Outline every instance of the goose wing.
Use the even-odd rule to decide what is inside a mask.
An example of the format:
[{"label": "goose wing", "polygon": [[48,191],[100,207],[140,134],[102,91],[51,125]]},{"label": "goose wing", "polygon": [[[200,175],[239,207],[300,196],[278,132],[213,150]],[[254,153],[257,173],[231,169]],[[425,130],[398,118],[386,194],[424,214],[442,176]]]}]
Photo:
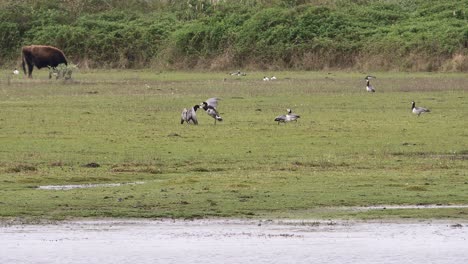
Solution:
[{"label": "goose wing", "polygon": [[209,105],[207,106],[212,106],[213,108],[217,108],[218,104],[218,101],[222,100],[221,99],[214,97],[216,98],[210,98],[204,101]]},{"label": "goose wing", "polygon": [[430,110],[426,108],[420,107],[416,107],[416,110],[419,112],[430,112]]}]

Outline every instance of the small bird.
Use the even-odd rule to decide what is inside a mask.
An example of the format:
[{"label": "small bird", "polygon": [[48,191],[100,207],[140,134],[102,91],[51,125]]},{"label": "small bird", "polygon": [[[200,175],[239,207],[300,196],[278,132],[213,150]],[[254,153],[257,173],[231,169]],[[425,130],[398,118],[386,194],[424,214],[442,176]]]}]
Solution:
[{"label": "small bird", "polygon": [[197,105],[196,105],[191,108],[192,109],[186,110],[188,109],[184,108],[181,115],[181,123],[182,125],[185,121],[188,125],[189,124],[193,123],[194,125],[198,125],[198,121],[196,116],[196,112],[199,108],[201,106]]},{"label": "small bird", "polygon": [[371,93],[375,92],[375,88],[370,84],[370,79],[375,78],[377,77],[373,76],[369,76],[369,75],[365,77],[366,83],[366,88],[367,92],[373,92]]},{"label": "small bird", "polygon": [[263,81],[270,81],[270,79],[268,77],[264,76],[263,79]]},{"label": "small bird", "polygon": [[271,80],[275,80],[278,79],[274,76],[273,76],[269,79]]},{"label": "small bird", "polygon": [[430,112],[430,110],[426,108],[421,107],[417,107],[416,108],[415,103],[416,102],[412,101],[412,112],[413,114],[417,114],[419,118],[420,114]]},{"label": "small bird", "polygon": [[13,72],[14,75],[18,75],[19,73],[19,72],[16,67]]},{"label": "small bird", "polygon": [[223,121],[222,117],[219,114],[217,110],[218,101],[222,99],[216,98],[210,98],[200,104],[200,108],[201,107],[205,110],[207,114],[213,118],[214,118],[214,123],[216,126],[216,121]]}]

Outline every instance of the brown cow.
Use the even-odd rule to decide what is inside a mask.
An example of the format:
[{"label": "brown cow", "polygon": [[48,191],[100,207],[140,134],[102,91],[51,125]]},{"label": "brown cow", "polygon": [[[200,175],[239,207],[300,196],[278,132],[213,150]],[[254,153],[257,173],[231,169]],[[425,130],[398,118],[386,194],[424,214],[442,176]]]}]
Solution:
[{"label": "brown cow", "polygon": [[[34,65],[39,69],[50,66],[51,67],[57,67],[58,65],[63,63],[67,66],[67,60],[63,52],[57,48],[50,46],[33,45],[29,46],[22,47],[22,65],[25,76],[27,73],[29,78],[32,78],[32,73]],[[28,73],[26,70],[25,63],[27,65]],[[49,79],[51,78],[51,74],[49,72]]]}]

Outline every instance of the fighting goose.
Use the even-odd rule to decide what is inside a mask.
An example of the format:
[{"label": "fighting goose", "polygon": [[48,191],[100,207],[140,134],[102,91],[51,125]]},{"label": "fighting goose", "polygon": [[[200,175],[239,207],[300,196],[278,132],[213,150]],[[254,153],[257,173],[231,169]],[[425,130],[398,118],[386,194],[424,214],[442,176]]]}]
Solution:
[{"label": "fighting goose", "polygon": [[207,114],[213,118],[214,118],[214,123],[216,126],[216,121],[223,121],[222,117],[219,114],[216,108],[217,108],[218,102],[221,99],[217,98],[210,98],[205,101],[201,103],[200,107],[201,107],[205,110]]},{"label": "fighting goose", "polygon": [[194,125],[198,125],[198,121],[196,116],[196,112],[200,106],[198,105],[196,105],[191,108],[192,109],[186,110],[188,109],[184,108],[181,115],[181,123],[182,125],[185,121],[188,124],[193,123]]},{"label": "fighting goose", "polygon": [[367,92],[375,92],[375,88],[370,84],[370,79],[375,78],[377,77],[371,76],[367,76],[365,77],[366,83],[366,88]]},{"label": "fighting goose", "polygon": [[417,107],[416,108],[415,103],[416,102],[412,101],[412,112],[413,114],[417,114],[418,116],[418,117],[423,113],[430,112],[430,110],[426,108],[421,107]]}]

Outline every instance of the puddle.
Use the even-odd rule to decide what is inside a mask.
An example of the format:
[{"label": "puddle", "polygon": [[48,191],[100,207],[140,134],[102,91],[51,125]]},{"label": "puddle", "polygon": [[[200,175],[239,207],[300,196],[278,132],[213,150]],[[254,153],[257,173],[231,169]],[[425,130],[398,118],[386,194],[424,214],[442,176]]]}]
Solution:
[{"label": "puddle", "polygon": [[118,183],[98,184],[87,184],[67,185],[54,185],[38,186],[37,189],[46,190],[68,190],[86,188],[108,187],[117,187],[127,185],[145,184],[143,183],[145,182],[133,182],[131,183]]},{"label": "puddle", "polygon": [[343,207],[344,210],[350,209],[349,210],[367,211],[371,210],[400,209],[434,209],[455,208],[468,208],[468,205],[449,205],[433,204],[430,204],[426,205],[382,205],[378,206],[358,207]]},{"label": "puddle", "polygon": [[303,221],[206,220],[187,221],[157,220],[96,220],[86,221],[60,222],[54,225],[5,225],[0,227],[0,263],[40,263],[219,263],[396,263],[468,263],[468,222],[438,221],[365,222],[339,221],[335,222]]}]

